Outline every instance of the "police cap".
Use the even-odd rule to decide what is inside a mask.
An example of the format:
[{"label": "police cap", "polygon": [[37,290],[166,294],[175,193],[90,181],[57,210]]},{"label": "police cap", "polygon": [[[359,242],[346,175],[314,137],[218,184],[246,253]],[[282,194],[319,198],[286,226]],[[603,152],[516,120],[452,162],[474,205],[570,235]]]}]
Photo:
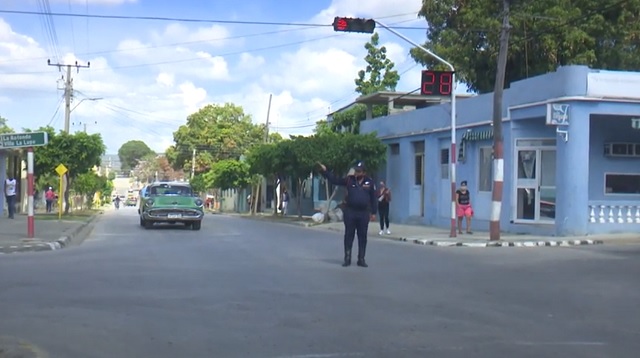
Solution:
[{"label": "police cap", "polygon": [[354,170],[359,171],[366,171],[366,167],[363,161],[357,161],[353,167]]}]

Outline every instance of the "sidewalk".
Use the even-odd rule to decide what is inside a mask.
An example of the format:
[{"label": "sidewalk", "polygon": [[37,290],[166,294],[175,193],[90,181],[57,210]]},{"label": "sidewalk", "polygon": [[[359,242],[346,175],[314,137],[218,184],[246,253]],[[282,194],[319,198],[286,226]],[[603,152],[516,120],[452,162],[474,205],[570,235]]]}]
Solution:
[{"label": "sidewalk", "polygon": [[[379,235],[379,222],[370,222],[368,238],[378,238],[424,245],[447,247],[544,247],[593,245],[606,244],[640,244],[640,234],[620,234],[598,235],[578,237],[552,237],[546,236],[502,234],[500,241],[490,241],[488,232],[475,231],[471,234],[458,234],[456,238],[450,238],[448,229],[427,226],[394,224],[390,225],[391,235]],[[256,220],[265,220],[290,224],[307,227],[319,230],[327,230],[337,232],[344,232],[344,224],[340,222],[329,222],[321,224],[315,224],[308,215],[300,219],[295,216],[284,217],[279,216],[275,217],[271,214],[259,214],[253,217],[247,214],[230,214]]]},{"label": "sidewalk", "polygon": [[57,214],[44,214],[38,213],[35,217],[35,236],[32,240],[27,238],[27,216],[23,214],[16,214],[15,219],[9,219],[5,216],[0,218],[0,253],[6,253],[36,251],[46,251],[60,249],[66,247],[73,241],[77,241],[83,239],[91,231],[84,229],[89,229],[100,211],[96,211],[96,214],[83,213],[83,215],[79,215],[64,217],[59,222]]}]

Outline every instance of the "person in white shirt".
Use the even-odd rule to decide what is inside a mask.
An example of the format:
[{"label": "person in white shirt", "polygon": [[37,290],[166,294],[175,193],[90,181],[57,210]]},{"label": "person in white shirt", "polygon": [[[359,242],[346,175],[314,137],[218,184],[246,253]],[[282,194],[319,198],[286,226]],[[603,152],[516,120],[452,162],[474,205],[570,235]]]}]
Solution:
[{"label": "person in white shirt", "polygon": [[5,195],[8,208],[8,219],[14,219],[15,210],[16,192],[16,180],[12,177],[8,177],[5,182]]}]

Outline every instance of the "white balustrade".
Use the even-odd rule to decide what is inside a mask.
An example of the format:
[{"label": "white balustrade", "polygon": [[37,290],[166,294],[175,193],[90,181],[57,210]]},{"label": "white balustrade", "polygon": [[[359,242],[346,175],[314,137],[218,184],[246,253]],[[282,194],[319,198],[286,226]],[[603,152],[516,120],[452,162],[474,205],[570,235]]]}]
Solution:
[{"label": "white balustrade", "polygon": [[589,219],[590,223],[607,223],[630,224],[640,224],[640,204],[628,205],[630,204],[593,204],[589,206]]}]

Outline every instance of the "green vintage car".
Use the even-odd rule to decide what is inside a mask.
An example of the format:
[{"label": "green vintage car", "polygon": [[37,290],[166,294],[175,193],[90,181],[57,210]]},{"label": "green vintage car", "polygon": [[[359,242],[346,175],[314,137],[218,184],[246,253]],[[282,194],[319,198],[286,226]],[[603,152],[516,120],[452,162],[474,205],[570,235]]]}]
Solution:
[{"label": "green vintage car", "polygon": [[140,218],[140,225],[149,230],[155,223],[166,223],[171,224],[182,223],[190,227],[194,230],[200,230],[202,220],[204,216],[204,202],[199,197],[195,196],[189,184],[184,182],[160,182],[149,184],[140,191],[140,204],[138,211]]}]

